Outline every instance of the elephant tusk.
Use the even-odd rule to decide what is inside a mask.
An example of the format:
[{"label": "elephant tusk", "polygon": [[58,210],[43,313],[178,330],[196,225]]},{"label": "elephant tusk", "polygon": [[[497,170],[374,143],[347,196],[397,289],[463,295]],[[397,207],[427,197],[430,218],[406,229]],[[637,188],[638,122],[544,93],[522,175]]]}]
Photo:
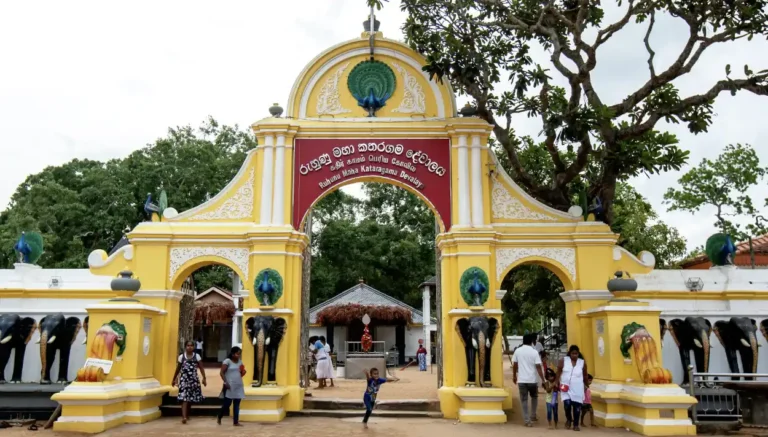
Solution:
[{"label": "elephant tusk", "polygon": [[490,348],[491,346],[491,344],[489,340],[490,339],[486,339],[486,343],[485,346],[486,348]]},{"label": "elephant tusk", "polygon": [[35,343],[38,344],[42,343],[41,342],[41,339],[39,338],[38,338]]},{"label": "elephant tusk", "polygon": [[473,338],[472,340],[472,344],[475,350],[479,349],[478,344],[476,340],[476,339]]},{"label": "elephant tusk", "polygon": [[51,344],[52,343],[56,340],[56,336],[55,335],[51,337],[50,337],[47,342],[47,344]]},{"label": "elephant tusk", "polygon": [[696,347],[700,348],[704,348],[703,347],[702,343],[697,339],[694,339],[694,343]]},{"label": "elephant tusk", "polygon": [[265,343],[265,344],[267,347],[270,343],[270,339],[271,338],[267,337]]},{"label": "elephant tusk", "polygon": [[9,335],[0,340],[0,344],[6,344],[12,339],[12,335]]},{"label": "elephant tusk", "polygon": [[257,338],[253,338],[252,343],[252,344],[254,347],[257,343]]},{"label": "elephant tusk", "polygon": [[87,344],[87,336],[82,342],[82,344]]},{"label": "elephant tusk", "polygon": [[740,338],[741,343],[746,347],[751,348],[751,347],[750,343],[746,340],[742,338],[741,340]]}]

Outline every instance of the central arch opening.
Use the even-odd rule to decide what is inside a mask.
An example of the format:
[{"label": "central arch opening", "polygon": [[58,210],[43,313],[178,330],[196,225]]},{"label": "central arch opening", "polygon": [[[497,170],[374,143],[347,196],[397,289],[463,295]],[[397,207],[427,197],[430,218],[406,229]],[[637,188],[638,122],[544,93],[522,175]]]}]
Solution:
[{"label": "central arch opening", "polygon": [[[370,177],[361,184],[357,178],[336,185],[313,203],[303,219],[304,228],[310,237],[310,264],[305,261],[304,276],[309,275],[307,345],[313,344],[323,336],[333,364],[334,388],[315,392],[314,397],[359,399],[361,358],[377,356],[388,374],[397,376],[406,382],[395,391],[382,391],[381,399],[427,399],[437,402],[439,354],[439,294],[436,280],[439,257],[435,247],[435,238],[444,226],[432,203],[411,187],[384,177]],[[374,344],[365,355],[362,338],[367,329],[362,320],[365,313],[371,318],[367,328]],[[319,376],[324,376],[313,359],[313,352],[308,350],[306,365]],[[428,351],[419,366],[419,346]],[[318,382],[314,380],[308,384],[311,392],[317,390]]]}]

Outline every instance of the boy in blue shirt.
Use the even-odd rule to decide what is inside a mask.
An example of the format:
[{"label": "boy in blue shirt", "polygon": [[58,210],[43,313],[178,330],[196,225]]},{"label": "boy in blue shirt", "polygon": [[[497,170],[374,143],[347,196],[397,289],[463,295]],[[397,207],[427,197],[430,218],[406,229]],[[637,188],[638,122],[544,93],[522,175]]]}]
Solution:
[{"label": "boy in blue shirt", "polygon": [[363,398],[366,411],[363,421],[364,428],[368,428],[368,420],[375,405],[377,395],[381,384],[388,382],[394,382],[399,381],[399,378],[380,378],[378,369],[374,368],[365,371],[367,384],[366,385],[366,391]]}]

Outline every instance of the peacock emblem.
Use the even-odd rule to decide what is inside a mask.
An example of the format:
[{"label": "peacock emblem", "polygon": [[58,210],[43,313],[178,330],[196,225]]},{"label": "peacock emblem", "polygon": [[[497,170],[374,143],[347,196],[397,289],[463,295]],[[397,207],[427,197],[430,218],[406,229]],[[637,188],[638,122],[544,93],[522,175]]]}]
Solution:
[{"label": "peacock emblem", "polygon": [[729,235],[722,233],[718,233],[709,237],[706,242],[705,249],[706,254],[713,266],[720,266],[733,265],[736,248]]},{"label": "peacock emblem", "polygon": [[254,282],[254,288],[256,297],[262,306],[272,306],[281,298],[283,291],[283,281],[279,272],[273,269],[267,268],[258,273]]},{"label": "peacock emblem", "polygon": [[14,248],[18,255],[18,259],[20,263],[31,264],[35,264],[40,258],[44,252],[43,237],[38,232],[22,232],[22,235],[15,245]]},{"label": "peacock emblem", "polygon": [[468,290],[473,299],[474,306],[482,306],[482,298],[483,294],[487,291],[487,287],[480,281],[479,274],[479,270],[476,269],[473,273],[473,278],[470,286]]},{"label": "peacock emblem", "polygon": [[591,202],[588,199],[587,190],[586,186],[579,191],[579,205],[582,209],[585,221],[604,221],[604,208],[601,199],[598,197],[594,197]]},{"label": "peacock emblem", "polygon": [[152,194],[150,193],[147,194],[147,198],[144,204],[144,211],[151,220],[153,220],[154,214],[157,214],[158,220],[162,222],[163,213],[168,207],[168,202],[167,195],[165,190],[161,190],[158,203],[154,203],[152,199]]},{"label": "peacock emblem", "polygon": [[396,83],[396,76],[392,69],[386,64],[376,60],[370,59],[359,63],[353,68],[348,77],[347,82],[348,88],[353,97],[357,100],[359,106],[367,111],[369,117],[375,117],[376,111],[384,107],[387,101],[394,94]]},{"label": "peacock emblem", "polygon": [[490,285],[487,274],[480,267],[470,267],[462,273],[460,280],[460,292],[463,300],[471,307],[482,307],[485,302],[488,298],[488,293]]}]

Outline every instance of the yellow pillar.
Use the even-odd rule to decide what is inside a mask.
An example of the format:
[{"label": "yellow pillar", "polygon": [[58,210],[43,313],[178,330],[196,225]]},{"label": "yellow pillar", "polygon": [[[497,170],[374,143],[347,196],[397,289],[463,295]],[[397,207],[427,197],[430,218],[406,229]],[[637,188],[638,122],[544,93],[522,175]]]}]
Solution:
[{"label": "yellow pillar", "polygon": [[[592,400],[598,425],[615,428],[626,428],[643,435],[657,436],[696,435],[696,429],[688,417],[688,408],[697,401],[677,385],[669,383],[652,384],[643,381],[638,361],[652,362],[655,355],[661,368],[655,369],[653,375],[662,376],[662,368],[659,323],[660,309],[629,299],[613,299],[600,306],[582,311],[577,315],[587,327],[589,335],[581,338],[591,338],[590,350],[595,351],[595,358],[589,361],[589,371],[594,377],[592,388]],[[629,347],[629,359],[621,351],[622,342],[629,342],[631,335],[640,335],[647,339],[639,356]]]},{"label": "yellow pillar", "polygon": [[[511,409],[509,393],[503,386],[502,333],[502,313],[499,300],[495,298],[495,291],[498,287],[495,278],[495,269],[491,263],[491,252],[494,242],[494,234],[487,230],[478,229],[474,230],[457,230],[440,236],[438,243],[441,249],[442,295],[442,322],[443,385],[438,391],[441,410],[445,418],[457,419],[469,423],[506,423],[505,409]],[[491,383],[489,388],[481,385],[468,386],[465,345],[457,330],[457,323],[463,319],[470,319],[474,317],[484,317],[495,321],[498,327],[491,349]],[[472,268],[477,268],[488,274],[488,300],[481,306],[470,305],[462,297],[460,284],[463,273]],[[482,368],[476,366],[478,378],[481,382]]]},{"label": "yellow pillar", "polygon": [[[54,431],[70,431],[88,433],[97,433],[127,423],[143,423],[159,418],[163,394],[168,392],[171,387],[161,384],[156,378],[155,356],[167,347],[155,334],[162,326],[165,316],[163,311],[135,300],[113,300],[88,307],[89,321],[88,343],[90,359],[97,355],[93,350],[96,337],[101,336],[100,329],[113,331],[119,335],[111,357],[101,353],[101,358],[112,362],[111,368],[104,382],[74,382],[51,398],[62,405],[62,415],[54,424]],[[120,342],[124,342],[124,348],[120,354]]]}]

